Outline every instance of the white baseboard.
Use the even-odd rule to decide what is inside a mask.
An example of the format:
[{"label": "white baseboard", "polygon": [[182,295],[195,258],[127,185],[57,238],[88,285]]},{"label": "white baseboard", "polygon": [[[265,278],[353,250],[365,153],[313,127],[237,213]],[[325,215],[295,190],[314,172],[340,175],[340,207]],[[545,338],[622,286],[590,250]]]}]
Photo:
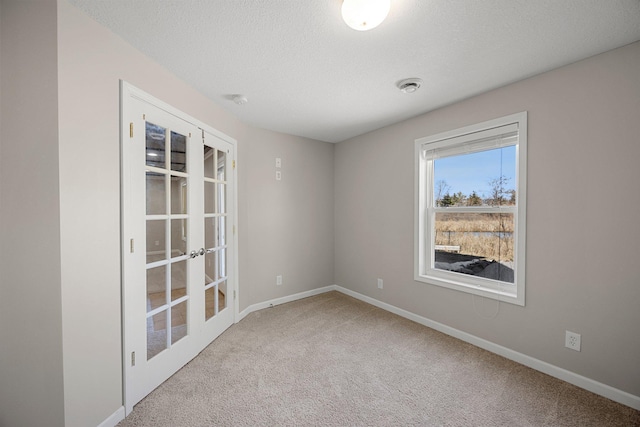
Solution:
[{"label": "white baseboard", "polygon": [[240,312],[236,322],[237,323],[249,314],[253,312],[274,306],[290,302],[324,293],[331,291],[337,290],[336,285],[331,285],[329,286],[299,293],[251,305]]},{"label": "white baseboard", "polygon": [[334,284],[331,290],[335,290],[405,318],[456,338],[534,369],[599,395],[640,411],[640,397],[631,394],[548,363],[491,342],[432,320],[367,296]]},{"label": "white baseboard", "polygon": [[122,406],[119,408],[111,415],[101,423],[96,427],[114,427],[121,421],[125,418],[125,410],[124,406]]}]

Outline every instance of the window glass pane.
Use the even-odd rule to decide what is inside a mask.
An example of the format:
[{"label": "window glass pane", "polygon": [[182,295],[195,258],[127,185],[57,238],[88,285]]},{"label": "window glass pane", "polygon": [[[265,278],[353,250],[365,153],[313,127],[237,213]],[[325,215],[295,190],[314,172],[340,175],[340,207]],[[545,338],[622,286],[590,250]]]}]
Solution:
[{"label": "window glass pane", "polygon": [[176,171],[187,173],[187,164],[186,160],[187,140],[186,136],[180,134],[172,131],[171,134],[171,170]]},{"label": "window glass pane", "polygon": [[486,278],[510,283],[514,283],[514,215],[502,213],[435,213],[435,261],[434,268]]},{"label": "window glass pane", "polygon": [[146,171],[146,215],[166,214],[166,176],[162,174]]},{"label": "window glass pane", "polygon": [[433,191],[434,205],[439,207],[456,206],[474,206],[487,205],[491,206],[512,205],[516,204],[516,152],[515,145],[468,154],[434,159],[434,187]]},{"label": "window glass pane", "polygon": [[146,130],[145,134],[146,146],[146,165],[166,169],[165,160],[165,149],[166,129],[162,127],[146,121]]}]

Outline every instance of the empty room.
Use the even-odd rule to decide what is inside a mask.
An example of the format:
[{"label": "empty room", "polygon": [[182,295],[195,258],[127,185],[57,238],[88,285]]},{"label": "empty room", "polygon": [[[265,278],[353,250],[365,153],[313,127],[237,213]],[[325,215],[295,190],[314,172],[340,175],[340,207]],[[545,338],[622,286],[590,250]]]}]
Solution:
[{"label": "empty room", "polygon": [[640,0],[549,0],[277,0],[0,0],[0,427],[227,426],[325,425],[338,426],[640,426],[640,223]]}]

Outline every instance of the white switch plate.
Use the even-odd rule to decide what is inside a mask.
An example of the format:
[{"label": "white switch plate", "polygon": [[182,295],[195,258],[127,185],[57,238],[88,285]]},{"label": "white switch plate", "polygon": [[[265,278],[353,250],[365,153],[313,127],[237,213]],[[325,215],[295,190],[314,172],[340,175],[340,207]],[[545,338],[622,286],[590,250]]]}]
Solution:
[{"label": "white switch plate", "polygon": [[379,289],[383,289],[383,279],[378,278],[377,281],[377,285]]},{"label": "white switch plate", "polygon": [[275,160],[275,164],[276,168],[281,168],[281,158],[276,158]]},{"label": "white switch plate", "polygon": [[282,275],[278,275],[277,277],[276,275],[276,285],[282,285],[283,281],[282,279]]},{"label": "white switch plate", "polygon": [[279,181],[282,179],[281,171],[277,170],[279,171],[276,171],[276,180]]}]

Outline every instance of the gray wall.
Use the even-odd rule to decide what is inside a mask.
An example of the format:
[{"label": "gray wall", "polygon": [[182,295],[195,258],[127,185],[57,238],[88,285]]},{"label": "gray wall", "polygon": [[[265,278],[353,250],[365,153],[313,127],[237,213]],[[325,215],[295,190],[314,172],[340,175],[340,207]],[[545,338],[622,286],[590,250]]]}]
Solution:
[{"label": "gray wall", "polygon": [[3,0],[1,4],[1,45],[0,162],[0,286],[0,426],[64,426],[63,398],[60,242],[60,226],[58,170],[57,62],[56,51],[56,2],[32,2]]},{"label": "gray wall", "polygon": [[[640,201],[632,183],[640,182],[635,160],[639,158],[638,87],[640,44],[610,52],[335,146],[249,127],[64,1],[52,2],[2,1],[0,201],[2,230],[0,324],[13,326],[0,328],[0,425],[92,426],[102,422],[122,406],[120,297],[119,144],[119,79],[125,80],[238,140],[240,310],[259,302],[335,283],[640,396],[637,366],[640,344],[634,326],[640,324],[635,302],[639,299],[633,244],[640,237],[638,227],[599,226],[605,224],[633,224]],[[413,139],[522,110],[529,110],[529,210],[527,307],[501,304],[498,318],[489,321],[474,312],[471,296],[413,282]],[[575,353],[563,348],[564,328],[583,333],[583,352]],[[282,181],[275,182],[275,156],[283,158]],[[601,209],[610,200],[625,200],[624,209]],[[476,301],[479,314],[493,310],[492,302]],[[376,277],[385,279],[385,290],[376,290]],[[284,285],[276,287],[275,275],[283,274]]]},{"label": "gray wall", "polygon": [[[240,269],[240,310],[253,303],[333,284],[333,145],[255,129],[243,123],[64,1],[33,1],[2,1],[2,183],[2,270],[1,324],[13,326],[0,328],[3,355],[0,362],[0,425],[92,426],[102,422],[122,406],[120,283],[119,125],[119,82],[121,78],[238,140],[239,205]],[[274,164],[276,154],[284,160],[284,180],[275,185]],[[278,200],[278,211],[265,209],[263,204],[272,198]],[[275,272],[284,276],[284,286],[275,287]]]},{"label": "gray wall", "polygon": [[[240,223],[245,225],[240,229],[240,250],[241,310],[252,304],[334,284],[333,279],[333,157],[334,145],[258,129],[249,129],[239,149],[239,161],[241,212]],[[282,181],[275,181],[275,157],[282,159]],[[276,286],[276,275],[283,275],[283,285]]]},{"label": "gray wall", "polygon": [[[630,393],[640,397],[640,335],[637,330],[640,323],[640,271],[638,267],[640,184],[640,77],[640,42],[475,97],[418,117],[338,144],[335,151],[335,276],[337,284],[468,333]],[[495,311],[497,302],[476,297],[467,294],[413,281],[414,139],[526,110],[528,111],[528,183],[526,307],[500,303],[498,316],[488,319]],[[581,353],[564,348],[565,329],[583,334]],[[384,290],[376,289],[377,277],[384,279]]]}]

